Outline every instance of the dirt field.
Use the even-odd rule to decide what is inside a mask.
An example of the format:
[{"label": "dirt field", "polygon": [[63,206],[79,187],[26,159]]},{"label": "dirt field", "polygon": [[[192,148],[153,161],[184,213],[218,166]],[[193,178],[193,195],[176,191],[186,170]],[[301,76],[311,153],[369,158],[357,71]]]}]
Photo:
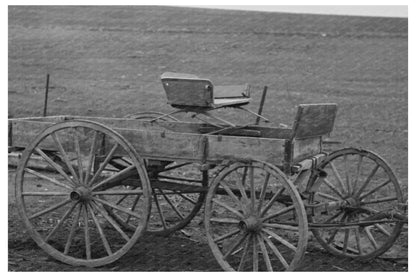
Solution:
[{"label": "dirt field", "polygon": [[[352,146],[370,149],[382,155],[392,167],[399,178],[406,198],[408,182],[408,116],[407,112],[408,78],[408,19],[303,15],[158,7],[20,7],[9,6],[9,86],[8,91],[9,117],[41,116],[43,109],[43,94],[47,72],[51,75],[49,109],[49,115],[65,114],[118,117],[140,111],[170,111],[159,78],[164,71],[184,72],[206,77],[219,84],[251,83],[253,87],[253,101],[249,108],[257,110],[262,88],[266,84],[269,88],[264,114],[275,123],[292,124],[298,103],[336,102],[339,108],[332,138],[343,142],[339,147]],[[202,228],[197,217],[185,231],[188,236],[180,232],[168,238],[146,237],[116,263],[94,270],[145,271],[216,271],[221,270],[204,241]],[[13,168],[9,172],[9,271],[55,271],[90,270],[64,265],[50,258],[40,250],[27,234],[18,218],[13,193]],[[407,271],[407,230],[399,239],[397,245],[385,258],[366,263],[336,258],[323,251],[312,238],[304,264],[300,270],[315,271]],[[227,118],[245,122],[255,120],[248,115],[234,114],[228,110],[223,113]]]}]

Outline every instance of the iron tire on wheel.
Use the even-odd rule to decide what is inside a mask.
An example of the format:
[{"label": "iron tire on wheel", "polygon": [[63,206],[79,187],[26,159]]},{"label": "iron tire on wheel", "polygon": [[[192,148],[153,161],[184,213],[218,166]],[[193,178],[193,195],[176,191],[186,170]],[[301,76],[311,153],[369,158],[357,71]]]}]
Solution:
[{"label": "iron tire on wheel", "polygon": [[[57,260],[71,265],[95,267],[104,265],[114,262],[126,253],[136,242],[145,231],[150,213],[150,185],[143,162],[129,142],[116,132],[101,124],[88,121],[68,121],[53,125],[41,132],[25,150],[16,173],[15,195],[19,213],[30,235],[41,248]],[[127,155],[134,165],[127,171],[138,178],[137,190],[126,191],[124,186],[115,181],[123,176],[107,171],[108,163],[114,155]],[[112,220],[104,208],[109,205],[136,218],[136,229],[130,233],[123,232],[119,225]],[[144,200],[140,212],[133,213],[113,201],[115,195],[119,194],[138,195]],[[28,166],[28,162],[34,156],[40,157],[53,169],[47,173]],[[60,163],[50,158],[60,156]],[[48,155],[51,150],[54,155]]]},{"label": "iron tire on wheel", "polygon": [[[362,260],[370,260],[386,252],[394,243],[399,236],[404,223],[399,217],[404,214],[404,200],[399,182],[388,164],[378,155],[370,151],[352,148],[346,148],[332,153],[319,165],[316,173],[324,171],[327,175],[322,183],[310,193],[309,204],[314,205],[319,203],[329,207],[333,203],[341,201],[349,204],[342,207],[317,211],[310,215],[309,221],[314,225],[325,224],[340,225],[331,229],[315,228],[311,230],[319,243],[328,251],[337,256],[355,258]],[[313,174],[310,180],[310,186],[318,180],[318,174]],[[374,224],[358,225],[362,223],[369,222],[373,220]],[[351,228],[340,227],[349,223]]]},{"label": "iron tire on wheel", "polygon": [[205,226],[209,245],[216,259],[223,269],[227,271],[289,271],[294,270],[300,265],[306,249],[308,236],[308,229],[306,213],[301,198],[295,187],[279,169],[265,162],[237,162],[224,167],[213,180],[208,191],[205,208]]}]

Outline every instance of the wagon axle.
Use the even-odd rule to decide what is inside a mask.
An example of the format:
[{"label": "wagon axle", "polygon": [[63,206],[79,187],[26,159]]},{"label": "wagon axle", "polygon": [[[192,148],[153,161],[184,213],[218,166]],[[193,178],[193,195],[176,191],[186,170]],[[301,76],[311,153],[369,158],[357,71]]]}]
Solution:
[{"label": "wagon axle", "polygon": [[88,188],[84,186],[80,186],[70,193],[70,199],[74,201],[79,201],[86,202],[92,199],[92,196],[91,189]]}]

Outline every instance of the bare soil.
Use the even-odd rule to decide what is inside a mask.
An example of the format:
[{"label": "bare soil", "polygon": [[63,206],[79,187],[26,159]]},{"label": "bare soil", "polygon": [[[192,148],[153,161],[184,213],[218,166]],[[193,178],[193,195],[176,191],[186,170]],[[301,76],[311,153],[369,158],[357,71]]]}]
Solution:
[{"label": "bare soil", "polygon": [[[269,91],[264,113],[276,124],[280,123],[291,124],[298,104],[305,103],[334,102],[340,106],[332,139],[342,141],[339,147],[352,146],[370,149],[382,155],[389,163],[399,178],[406,198],[408,183],[407,157],[408,141],[407,111],[408,57],[408,19],[306,15],[193,9],[166,7],[46,7],[9,6],[9,65],[8,112],[10,117],[41,116],[43,109],[43,95],[46,73],[51,74],[49,106],[48,111],[50,115],[67,114],[94,116],[121,117],[135,112],[151,110],[165,112],[171,111],[165,99],[159,77],[164,71],[185,72],[207,77],[219,84],[251,83],[254,90],[250,109],[257,110],[263,85],[268,85]],[[9,271],[222,271],[205,242],[200,214],[187,228],[168,237],[145,236],[121,259],[109,265],[94,269],[65,265],[48,256],[30,238],[18,217],[13,195],[14,169],[9,169],[9,200],[8,223]],[[370,262],[362,262],[333,256],[323,250],[312,237],[301,271],[407,271],[407,228],[389,253]],[[227,118],[243,122],[254,122],[254,118],[227,110],[223,113]]]}]

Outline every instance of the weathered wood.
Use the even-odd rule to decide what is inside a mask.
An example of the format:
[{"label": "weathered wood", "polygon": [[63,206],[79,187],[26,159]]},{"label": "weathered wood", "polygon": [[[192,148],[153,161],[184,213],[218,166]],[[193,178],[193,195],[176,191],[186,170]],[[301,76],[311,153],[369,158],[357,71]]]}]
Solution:
[{"label": "weathered wood", "polygon": [[304,159],[312,156],[321,152],[321,138],[319,137],[312,137],[314,138],[299,139],[295,139],[293,142],[293,158],[292,162],[295,163],[304,160]]},{"label": "weathered wood", "polygon": [[[137,129],[117,128],[112,124],[111,128],[122,135],[126,140],[130,142],[139,154],[144,158],[159,160],[179,160],[200,162],[202,156],[200,144],[203,136],[208,136],[208,154],[206,158],[207,162],[212,163],[219,163],[224,160],[239,160],[256,159],[266,161],[277,165],[282,164],[284,139],[276,139],[232,136],[203,135],[201,134],[170,132],[162,129],[155,129],[142,127]],[[44,129],[54,124],[55,122],[32,121],[20,120],[12,120],[13,128],[13,146],[25,147]],[[56,146],[52,138],[48,138],[42,141],[40,148],[48,150],[56,150]],[[62,145],[73,143],[69,138],[66,139],[62,138]]]},{"label": "weathered wood", "polygon": [[210,80],[206,79],[184,78],[172,77],[166,76],[162,76],[162,83],[165,90],[168,101],[168,104],[180,106],[212,107],[213,103],[213,85]]},{"label": "weathered wood", "polygon": [[332,131],[336,115],[337,108],[337,104],[303,104],[299,105],[297,113],[293,127],[293,132],[292,137],[295,139],[300,139],[305,138],[316,137],[328,134]]},{"label": "weathered wood", "polygon": [[[221,131],[215,134],[228,135],[240,136],[257,137],[261,137],[261,131],[256,130],[242,129],[237,128],[233,129],[228,129]],[[209,133],[221,130],[220,128],[212,126],[208,127],[209,126],[205,127],[202,127],[199,129],[201,133]]]},{"label": "weathered wood", "polygon": [[[201,130],[207,130],[210,128],[214,131],[216,127],[205,123],[185,122],[164,122],[160,121],[156,122],[151,122],[148,120],[141,120],[125,118],[108,118],[98,117],[76,116],[71,116],[68,115],[64,116],[53,116],[42,118],[43,117],[9,119],[9,122],[19,122],[26,121],[43,122],[56,123],[71,120],[88,120],[103,124],[111,128],[140,129],[142,128],[155,130],[162,130],[183,133],[193,133],[198,134],[202,133]],[[263,126],[250,125],[246,127],[238,130],[251,130],[247,133],[253,134],[252,131],[261,132],[261,137],[266,138],[289,139],[293,130],[289,128],[265,127]],[[243,133],[234,134],[232,135],[240,136],[244,136],[244,131],[240,131]]]}]

